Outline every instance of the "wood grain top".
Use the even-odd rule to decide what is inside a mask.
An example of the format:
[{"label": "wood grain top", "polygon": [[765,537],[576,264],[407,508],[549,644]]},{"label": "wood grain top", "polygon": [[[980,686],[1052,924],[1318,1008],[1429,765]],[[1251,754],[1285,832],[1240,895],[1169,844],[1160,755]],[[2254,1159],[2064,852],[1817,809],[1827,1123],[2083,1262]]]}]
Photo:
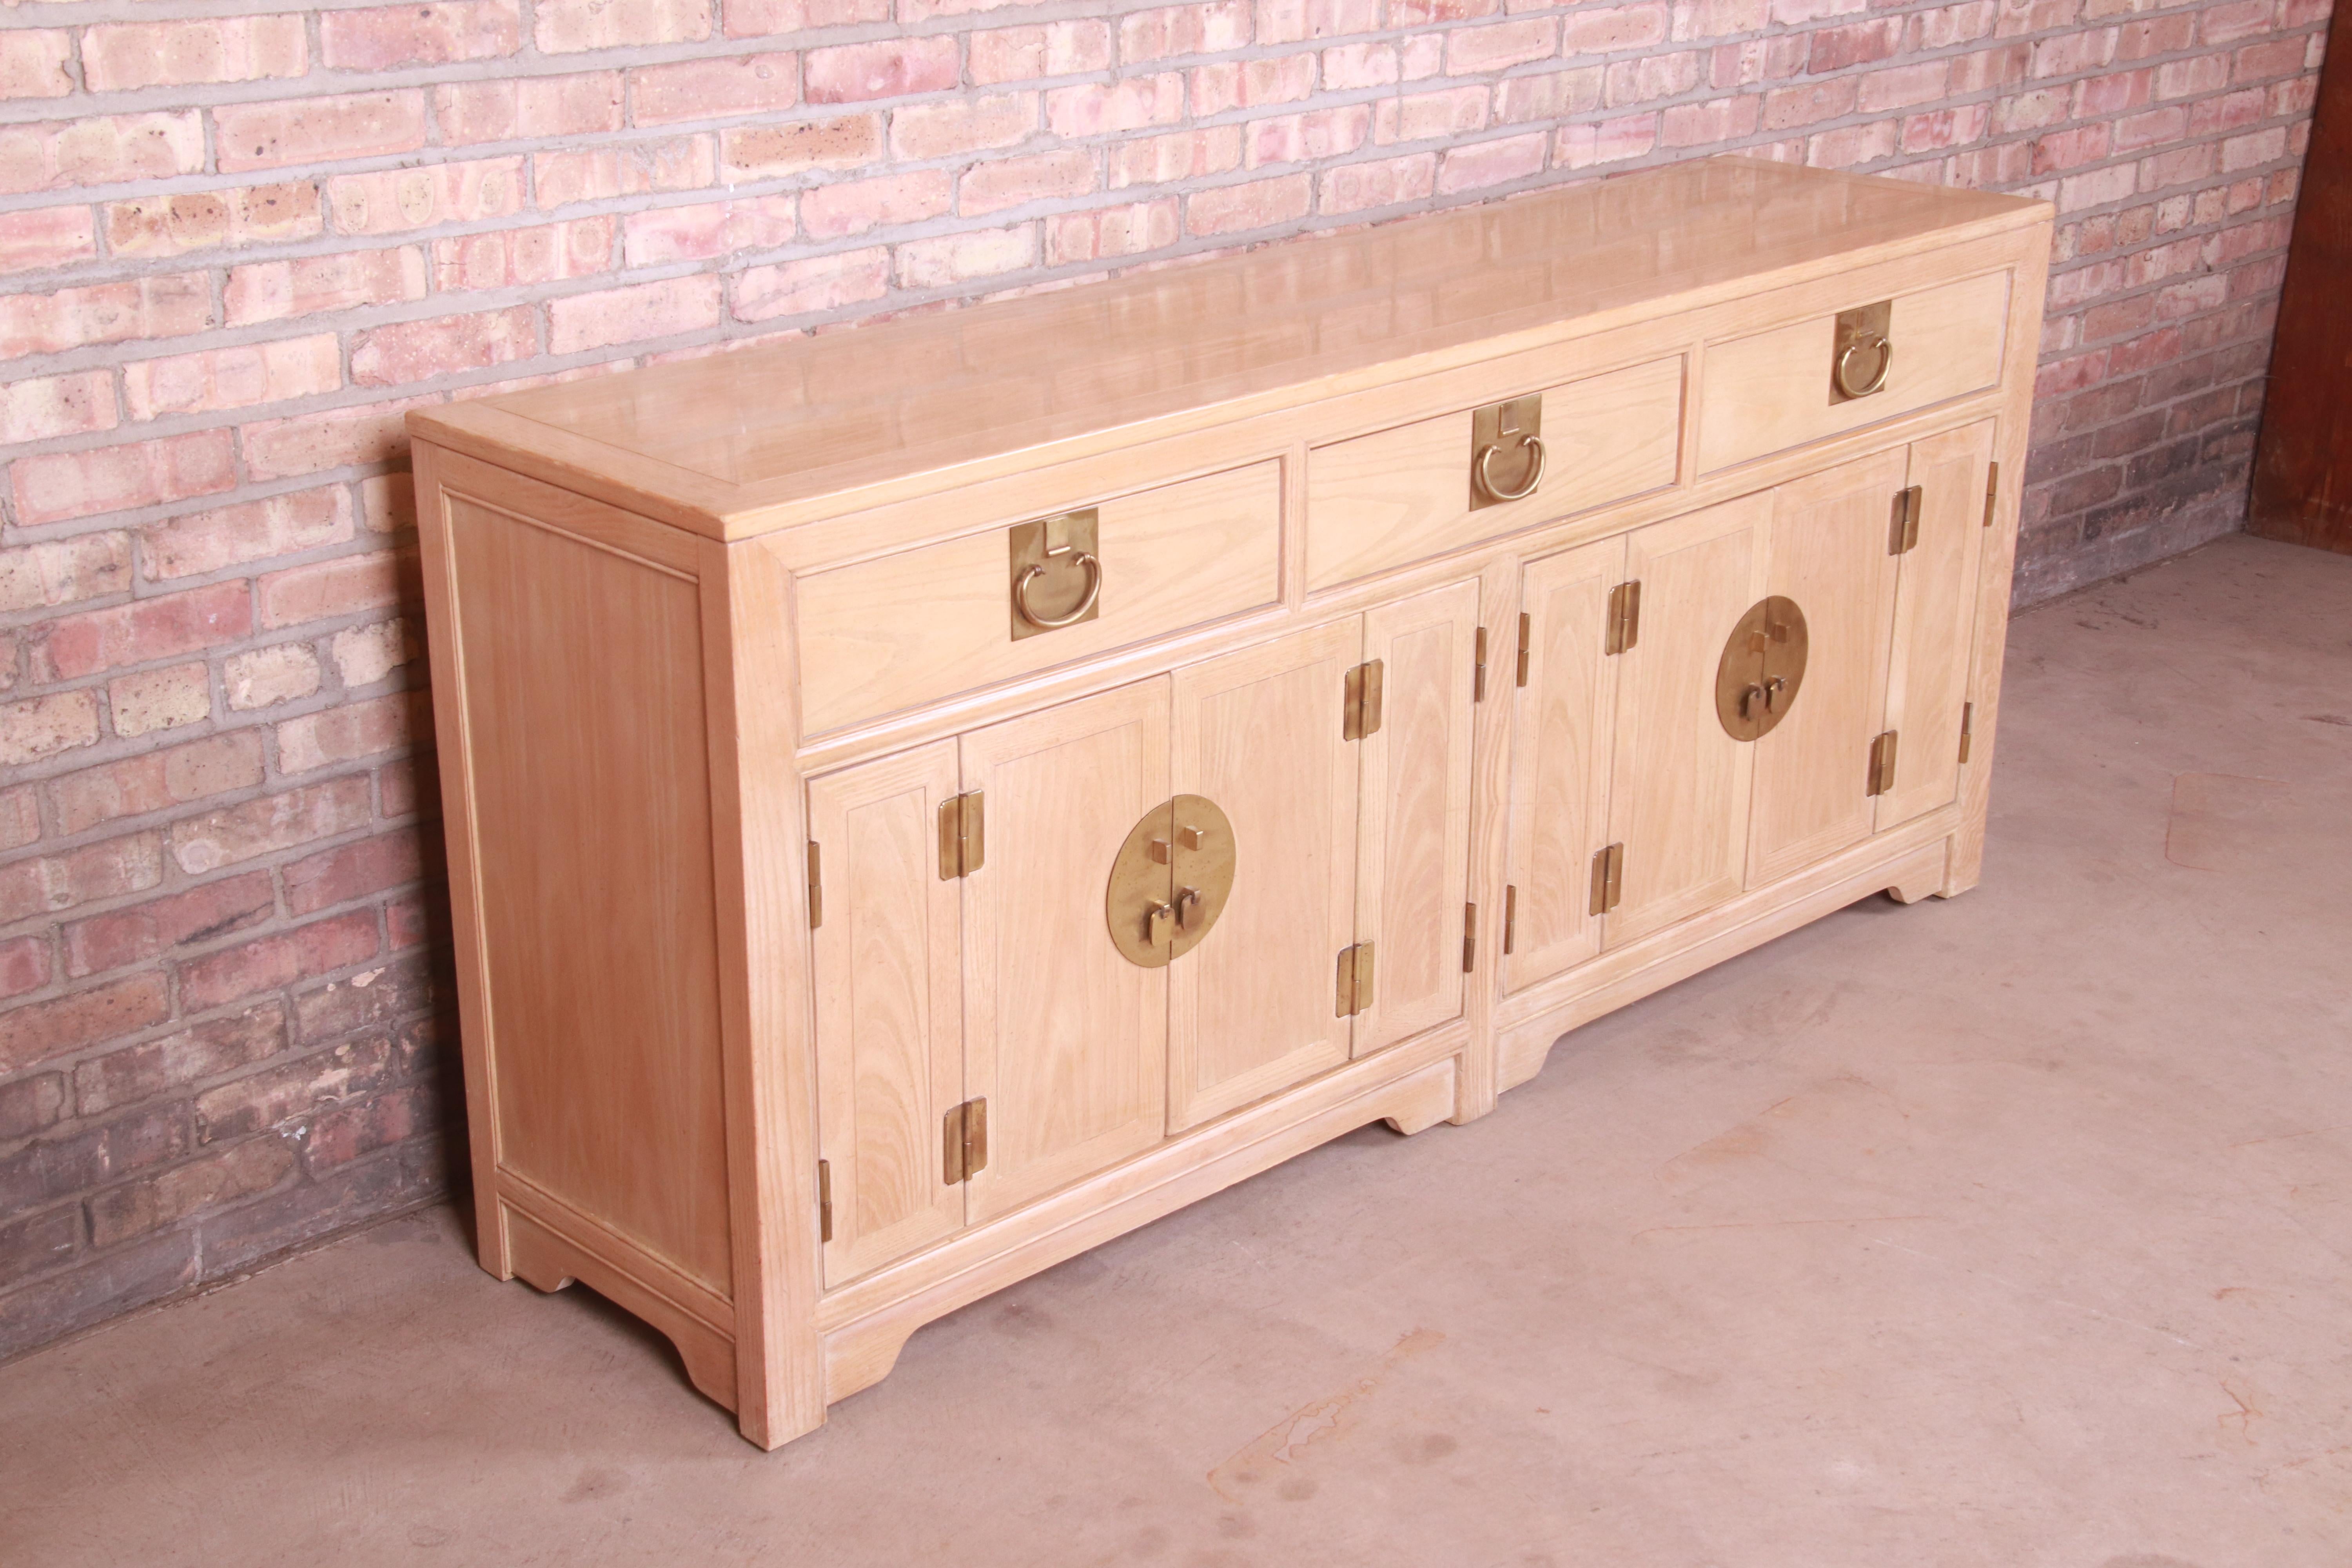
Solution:
[{"label": "wood grain top", "polygon": [[1712,158],[1489,205],[1461,209],[1043,292],[409,414],[415,436],[543,476],[715,538],[736,537],[838,508],[806,504],[880,486],[900,494],[916,477],[1382,367],[1399,378],[1431,368],[1430,357],[1510,336],[1563,337],[1675,300],[1678,307],[2043,220],[2041,202],[1736,158]]}]

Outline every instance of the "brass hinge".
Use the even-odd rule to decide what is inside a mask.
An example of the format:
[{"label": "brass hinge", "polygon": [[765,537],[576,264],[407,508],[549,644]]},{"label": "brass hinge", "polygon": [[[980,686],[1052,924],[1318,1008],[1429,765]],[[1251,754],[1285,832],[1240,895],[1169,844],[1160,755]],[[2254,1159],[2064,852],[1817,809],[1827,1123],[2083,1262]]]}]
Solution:
[{"label": "brass hinge", "polygon": [[1923,493],[1922,487],[1915,485],[1897,492],[1893,504],[1888,554],[1898,555],[1916,547]]},{"label": "brass hinge", "polygon": [[1641,583],[1635,580],[1622,584],[1612,590],[1609,604],[1605,654],[1613,656],[1629,651],[1637,645],[1639,633]]},{"label": "brass hinge", "polygon": [[1530,667],[1531,630],[1531,615],[1524,612],[1518,616],[1517,640],[1516,655],[1515,684],[1523,689],[1528,683]]},{"label": "brass hinge", "polygon": [[1344,685],[1343,740],[1352,741],[1365,739],[1380,731],[1382,714],[1383,662],[1375,658],[1348,670]]},{"label": "brass hinge", "polygon": [[807,846],[807,877],[810,927],[814,930],[823,924],[823,909],[820,846],[812,840]]},{"label": "brass hinge", "polygon": [[1872,743],[1869,765],[1869,786],[1866,793],[1873,796],[1891,792],[1895,784],[1898,731],[1891,730],[1876,737]]},{"label": "brass hinge", "polygon": [[939,809],[940,879],[955,879],[981,869],[984,863],[984,792],[975,791],[944,800]]},{"label": "brass hinge", "polygon": [[1995,461],[1989,464],[1988,479],[1982,527],[1991,527],[1995,518],[2000,476],[1999,463]]},{"label": "brass hinge", "polygon": [[1958,750],[1958,761],[1963,764],[1969,761],[1971,749],[1972,736],[1973,705],[1972,702],[1964,704]]},{"label": "brass hinge", "polygon": [[964,1102],[947,1111],[943,1120],[943,1182],[950,1185],[961,1184],[984,1169],[988,1161],[986,1100],[982,1096]]},{"label": "brass hinge", "polygon": [[1506,890],[1506,904],[1503,925],[1502,948],[1504,954],[1508,955],[1514,952],[1516,918],[1516,885],[1507,885]]},{"label": "brass hinge", "polygon": [[1338,955],[1335,1016],[1350,1016],[1370,1010],[1374,999],[1374,943],[1367,942],[1345,949]]},{"label": "brass hinge", "polygon": [[834,1237],[833,1206],[829,1162],[821,1158],[818,1162],[818,1187],[820,1219],[820,1238],[822,1243],[829,1243]]},{"label": "brass hinge", "polygon": [[1484,700],[1486,681],[1488,633],[1486,628],[1482,626],[1476,628],[1475,637],[1474,688],[1474,702]]},{"label": "brass hinge", "polygon": [[1621,841],[1596,851],[1592,858],[1589,913],[1596,916],[1609,913],[1622,902],[1622,883],[1624,847]]},{"label": "brass hinge", "polygon": [[1474,972],[1475,961],[1475,940],[1477,908],[1475,903],[1465,903],[1465,929],[1462,970],[1466,973]]}]

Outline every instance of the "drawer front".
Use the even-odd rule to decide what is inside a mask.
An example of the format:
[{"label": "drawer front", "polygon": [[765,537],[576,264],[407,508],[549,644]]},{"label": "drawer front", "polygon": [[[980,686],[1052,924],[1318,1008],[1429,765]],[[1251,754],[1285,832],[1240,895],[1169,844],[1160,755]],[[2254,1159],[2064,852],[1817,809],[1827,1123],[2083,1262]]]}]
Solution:
[{"label": "drawer front", "polygon": [[[2010,295],[2010,275],[2005,271],[1894,297],[1884,334],[1892,353],[1881,386],[1860,396],[1841,397],[1832,382],[1841,344],[1837,315],[1824,315],[1775,330],[1707,346],[1701,377],[1699,467],[1706,473],[1991,387],[2000,375]],[[1866,386],[1876,368],[1876,349],[1862,346],[1848,362],[1848,388]],[[1875,301],[1855,300],[1857,311]]]},{"label": "drawer front", "polygon": [[[1313,448],[1308,458],[1307,586],[1311,592],[1475,544],[1548,521],[1671,485],[1676,479],[1684,381],[1684,359],[1675,356],[1542,390],[1539,436],[1546,456],[1540,485],[1524,500],[1473,507],[1474,410],[1469,409]],[[1527,468],[1516,442],[1507,436],[1490,472],[1507,490],[1520,488]]]},{"label": "drawer front", "polygon": [[[1016,620],[1010,527],[1003,527],[799,578],[795,587],[804,733],[814,735],[1279,601],[1280,464],[1268,461],[1097,503],[1097,603],[1093,617],[1049,630]],[[1041,577],[1031,605],[1047,621],[1064,615],[1084,576],[1066,559]]]}]

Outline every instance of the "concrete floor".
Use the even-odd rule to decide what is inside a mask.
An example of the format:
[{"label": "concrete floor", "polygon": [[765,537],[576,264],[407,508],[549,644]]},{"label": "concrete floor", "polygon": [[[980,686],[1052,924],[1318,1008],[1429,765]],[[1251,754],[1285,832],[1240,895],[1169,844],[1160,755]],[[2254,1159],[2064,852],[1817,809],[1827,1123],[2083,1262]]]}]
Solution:
[{"label": "concrete floor", "polygon": [[838,1406],[823,1433],[764,1457],[687,1387],[665,1344],[582,1290],[549,1299],[479,1274],[446,1210],[390,1223],[208,1297],[153,1312],[0,1369],[0,1563],[33,1564],[1006,1564],[1605,1565],[1609,1568],[2340,1568],[2352,1559],[2352,560],[2236,539],[2025,616],[2015,626],[1986,885],[1952,903],[1867,901],[1576,1034],[1489,1120],[1404,1141],[1368,1129],[922,1331],[885,1384]]}]

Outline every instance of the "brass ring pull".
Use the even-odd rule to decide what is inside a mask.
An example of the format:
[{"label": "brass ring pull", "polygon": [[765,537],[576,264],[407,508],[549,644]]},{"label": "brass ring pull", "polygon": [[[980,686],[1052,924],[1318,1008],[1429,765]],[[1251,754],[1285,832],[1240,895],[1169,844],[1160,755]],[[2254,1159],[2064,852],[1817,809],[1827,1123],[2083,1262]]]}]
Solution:
[{"label": "brass ring pull", "polygon": [[[1865,333],[1848,342],[1839,354],[1833,368],[1833,376],[1839,390],[1849,399],[1859,398],[1879,392],[1885,385],[1891,369],[1894,350],[1890,339],[1879,333]],[[1857,351],[1874,351],[1877,356],[1876,370],[1865,385],[1854,385],[1851,376],[1852,365]]]},{"label": "brass ring pull", "polygon": [[1547,450],[1540,437],[1533,434],[1522,434],[1519,440],[1523,447],[1532,452],[1534,458],[1533,468],[1525,485],[1516,490],[1502,490],[1493,481],[1489,471],[1492,459],[1500,448],[1500,442],[1487,446],[1480,451],[1475,468],[1475,475],[1481,489],[1494,500],[1505,502],[1515,501],[1531,496],[1539,486],[1546,472]]},{"label": "brass ring pull", "polygon": [[1087,574],[1087,587],[1078,604],[1066,615],[1050,617],[1038,616],[1029,605],[1028,594],[1032,584],[1045,574],[1044,563],[1029,565],[1015,581],[1013,591],[1014,608],[1024,620],[1041,630],[1057,629],[1078,623],[1096,606],[1103,582],[1099,560],[1090,552],[1049,551],[1048,560],[1068,554]]}]

